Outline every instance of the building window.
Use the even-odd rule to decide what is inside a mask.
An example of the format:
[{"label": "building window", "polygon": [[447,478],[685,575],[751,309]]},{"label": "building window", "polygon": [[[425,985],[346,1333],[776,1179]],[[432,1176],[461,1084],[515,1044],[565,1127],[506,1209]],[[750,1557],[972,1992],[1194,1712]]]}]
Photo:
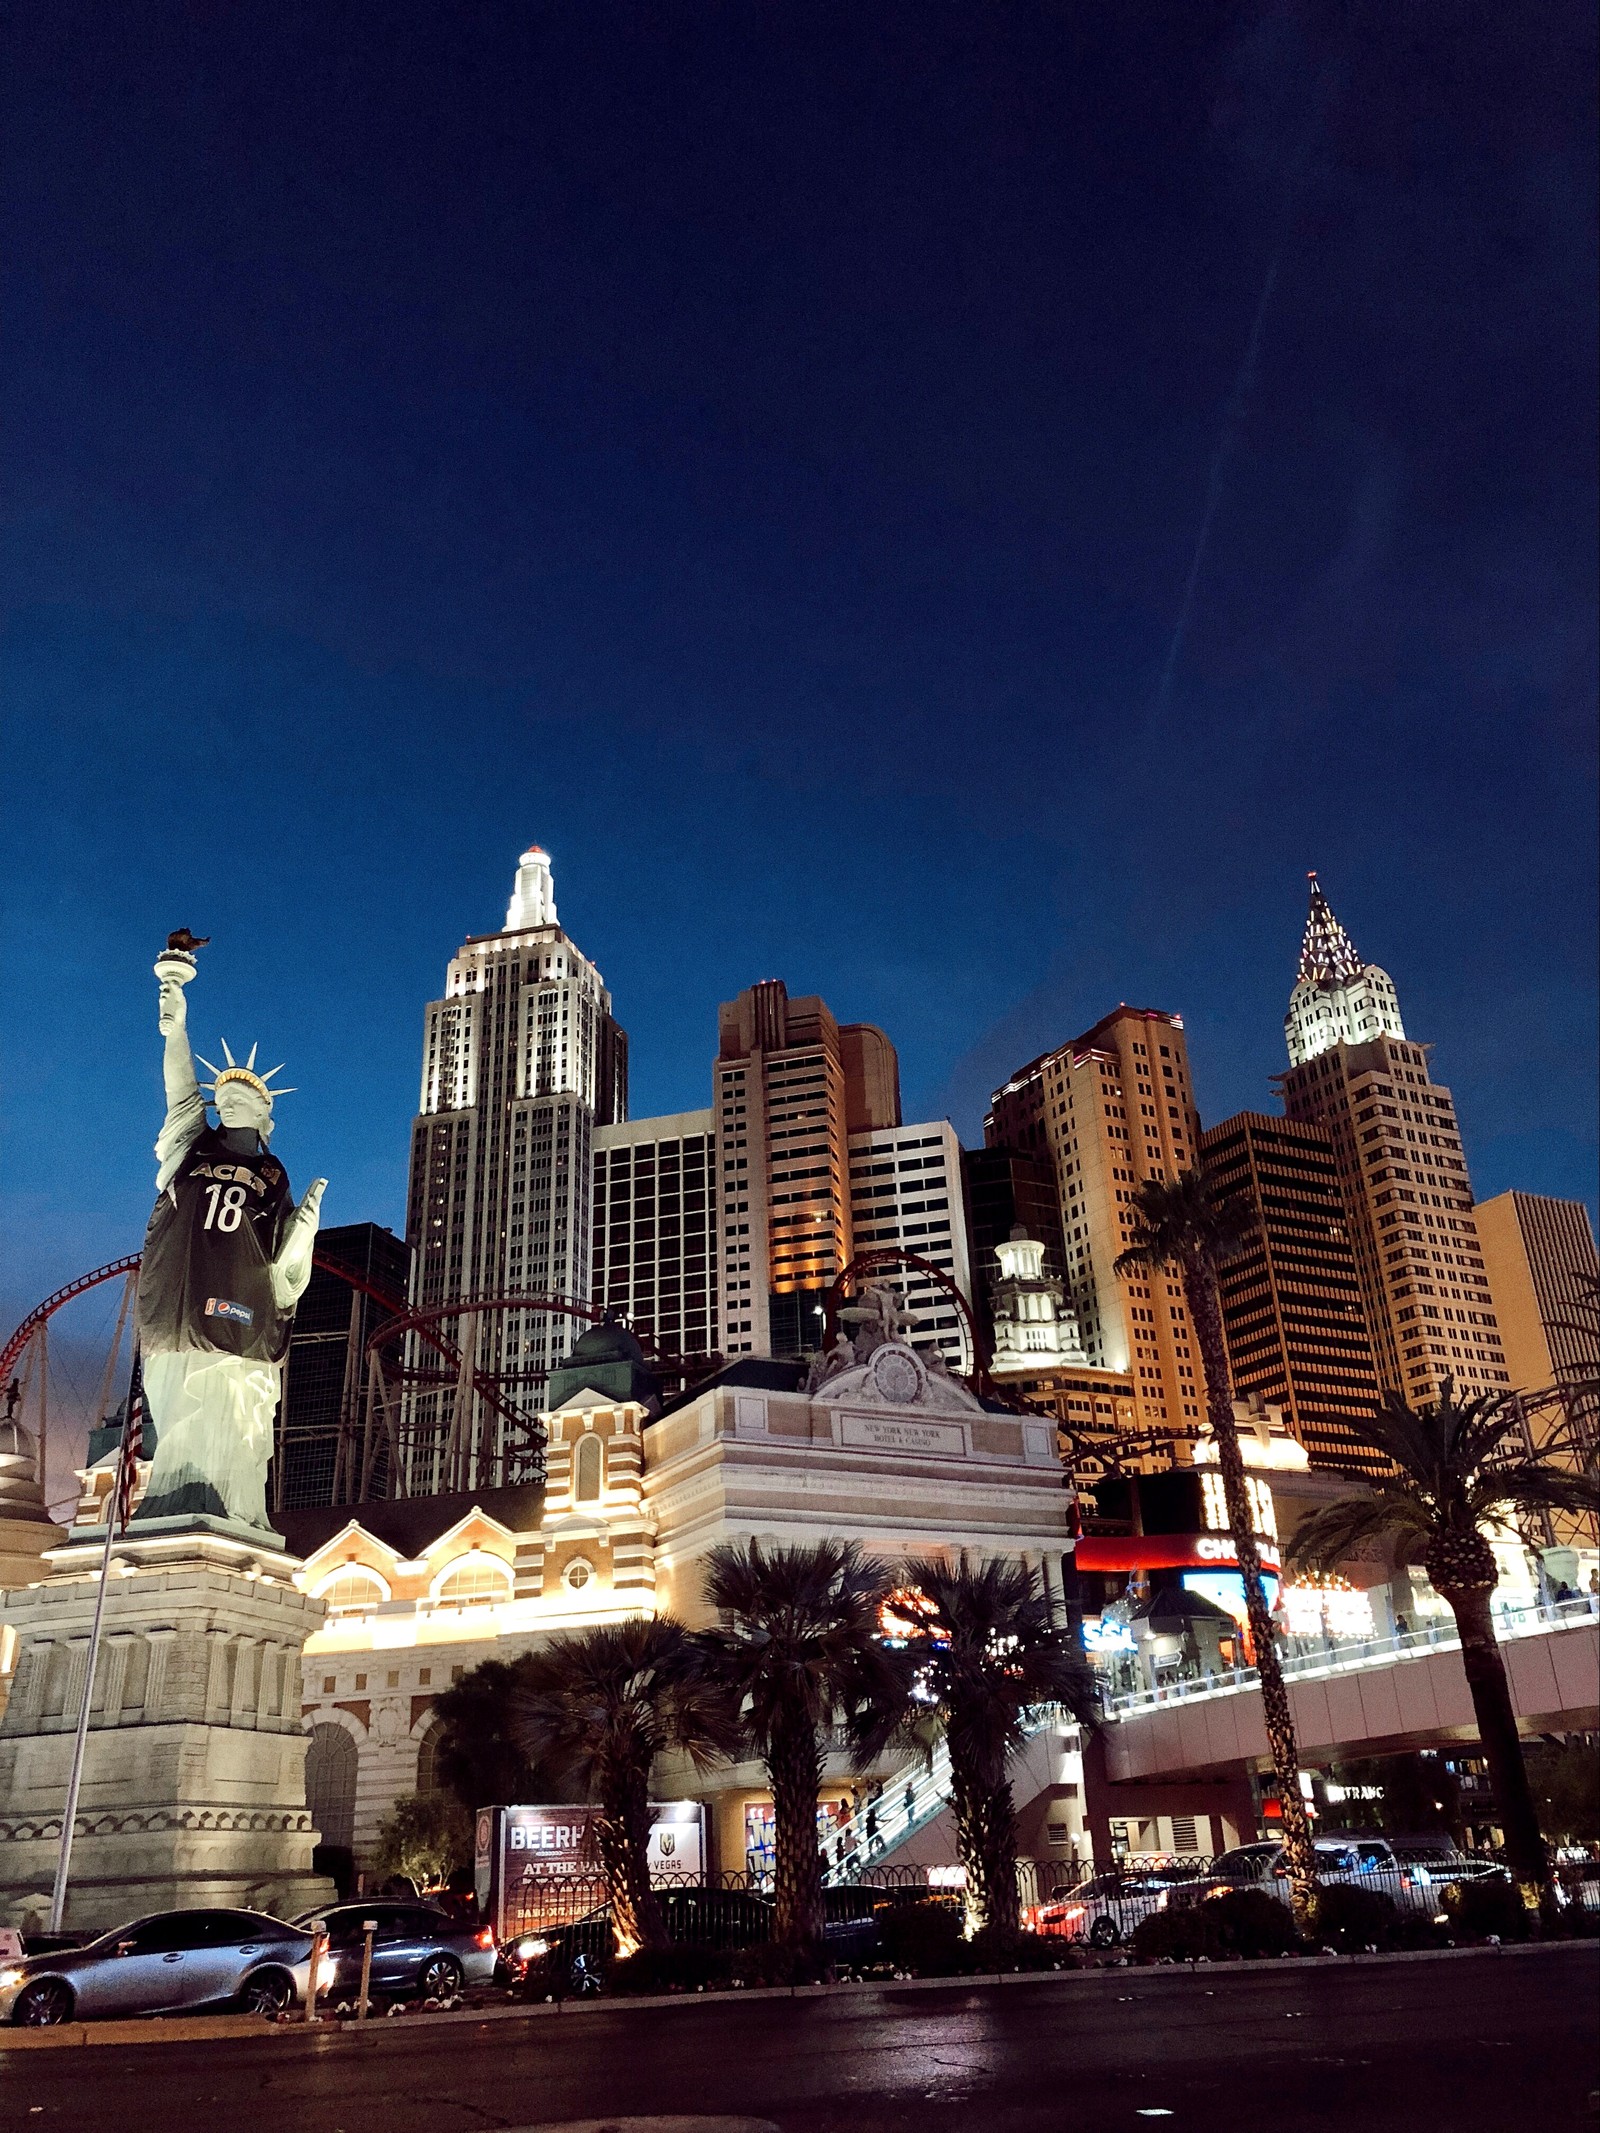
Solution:
[{"label": "building window", "polygon": [[486,1606],[506,1601],[511,1597],[512,1581],[509,1569],[499,1558],[476,1552],[451,1568],[440,1582],[434,1597],[440,1606]]},{"label": "building window", "polygon": [[358,1753],[355,1740],[341,1725],[326,1723],[312,1727],[305,1763],[306,1802],[322,1845],[350,1848],[353,1838]]},{"label": "building window", "polygon": [[330,1615],[370,1612],[385,1601],[389,1595],[377,1574],[364,1568],[354,1567],[339,1572],[319,1595]]},{"label": "building window", "polygon": [[601,1439],[591,1434],[586,1434],[577,1444],[574,1455],[574,1477],[573,1498],[575,1502],[596,1502],[601,1498],[604,1475],[604,1453]]}]

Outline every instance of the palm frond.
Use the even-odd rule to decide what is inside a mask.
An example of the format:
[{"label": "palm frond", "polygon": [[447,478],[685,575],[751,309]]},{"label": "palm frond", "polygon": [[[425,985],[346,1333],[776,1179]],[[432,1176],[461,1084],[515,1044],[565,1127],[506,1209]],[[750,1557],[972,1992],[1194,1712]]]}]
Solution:
[{"label": "palm frond", "polygon": [[1259,1228],[1259,1219],[1251,1205],[1235,1195],[1219,1195],[1205,1171],[1190,1168],[1171,1180],[1147,1179],[1135,1189],[1131,1244],[1113,1262],[1117,1273],[1147,1272],[1175,1264],[1214,1271],[1232,1257]]},{"label": "palm frond", "polygon": [[1397,1487],[1380,1487],[1368,1493],[1340,1498],[1309,1513],[1296,1528],[1287,1552],[1290,1567],[1325,1571],[1350,1558],[1358,1548],[1377,1539],[1422,1537],[1427,1531],[1427,1514],[1411,1493]]}]

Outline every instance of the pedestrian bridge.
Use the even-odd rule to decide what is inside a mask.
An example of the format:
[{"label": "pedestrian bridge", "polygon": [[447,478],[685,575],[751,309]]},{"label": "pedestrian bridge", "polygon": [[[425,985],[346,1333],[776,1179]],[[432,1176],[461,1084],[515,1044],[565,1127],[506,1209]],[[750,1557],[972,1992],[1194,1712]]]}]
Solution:
[{"label": "pedestrian bridge", "polygon": [[[1284,1668],[1302,1762],[1385,1754],[1447,1741],[1476,1740],[1478,1730],[1453,1622],[1385,1639],[1366,1640],[1353,1652],[1335,1647],[1285,1657]],[[1210,1777],[1269,1760],[1258,1676],[1249,1669],[1113,1697],[1106,1706],[1105,1775],[1113,1782]],[[1600,1727],[1600,1600],[1590,1596],[1497,1614],[1496,1620],[1515,1713],[1525,1733],[1572,1732]]]}]

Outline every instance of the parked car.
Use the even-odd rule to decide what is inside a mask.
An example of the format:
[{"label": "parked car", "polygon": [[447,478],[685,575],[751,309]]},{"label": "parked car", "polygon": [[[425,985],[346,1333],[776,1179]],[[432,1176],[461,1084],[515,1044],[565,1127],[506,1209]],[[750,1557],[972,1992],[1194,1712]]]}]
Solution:
[{"label": "parked car", "polygon": [[1190,1876],[1169,1875],[1156,1871],[1135,1870],[1098,1875],[1073,1888],[1058,1890],[1049,1901],[1038,1906],[1031,1921],[1035,1930],[1043,1935],[1085,1941],[1098,1948],[1112,1948],[1129,1938],[1143,1918],[1167,1906],[1174,1886],[1193,1880]]},{"label": "parked car", "polygon": [[266,2014],[280,2012],[304,2000],[311,1947],[310,1935],[301,1928],[255,1912],[217,1908],[172,1911],[133,1920],[76,1949],[60,1948],[0,1966],[0,2020],[27,2026],[225,2006]]},{"label": "parked car", "polygon": [[[1323,1886],[1350,1885],[1365,1887],[1389,1901],[1399,1911],[1436,1916],[1446,1888],[1468,1879],[1505,1874],[1494,1862],[1477,1860],[1466,1854],[1430,1854],[1427,1860],[1402,1861],[1386,1839],[1329,1835],[1313,1840],[1318,1877]],[[1203,1893],[1210,1895],[1241,1885],[1261,1885],[1288,1902],[1288,1880],[1281,1843],[1270,1840],[1237,1848],[1219,1857]]]},{"label": "parked car", "polygon": [[[533,1989],[581,1990],[597,1987],[600,1975],[613,1950],[610,1904],[597,1907],[572,1924],[526,1932],[507,1942],[502,1954],[515,1979]],[[670,1940],[677,1945],[727,1950],[767,1943],[772,1938],[773,1904],[769,1895],[757,1892],[694,1887],[660,1890],[659,1895]],[[824,1944],[831,1958],[843,1962],[870,1960],[879,1950],[878,1915],[900,1895],[863,1884],[841,1884],[824,1888]]]},{"label": "parked car", "polygon": [[328,1953],[319,1969],[319,1998],[345,1999],[359,1992],[366,1921],[376,1921],[370,1979],[371,1994],[381,1998],[410,1996],[451,1998],[464,1986],[490,1983],[498,1960],[492,1931],[426,1903],[385,1900],[344,1904],[306,1914],[298,1924],[308,1932],[319,1920],[327,1922]]},{"label": "parked car", "polygon": [[[532,1988],[566,1991],[598,1988],[600,1974],[612,1955],[614,1944],[610,1903],[605,1903],[570,1924],[528,1931],[507,1942],[502,1952],[514,1978]],[[658,1893],[670,1940],[675,1944],[713,1949],[730,1949],[762,1943],[771,1938],[773,1908],[770,1897],[753,1892],[694,1887],[663,1889]]]}]

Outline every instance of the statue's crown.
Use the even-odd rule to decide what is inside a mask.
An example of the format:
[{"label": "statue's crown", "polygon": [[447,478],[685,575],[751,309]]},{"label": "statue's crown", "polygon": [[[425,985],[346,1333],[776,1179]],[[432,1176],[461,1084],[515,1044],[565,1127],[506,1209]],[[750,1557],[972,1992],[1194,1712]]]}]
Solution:
[{"label": "statue's crown", "polygon": [[222,1046],[227,1064],[220,1070],[202,1056],[200,1061],[214,1077],[211,1083],[201,1085],[209,1088],[213,1094],[228,1083],[243,1083],[255,1089],[270,1106],[276,1097],[296,1091],[291,1087],[273,1088],[269,1086],[273,1076],[284,1070],[282,1063],[260,1076],[253,1069],[258,1047],[253,1044],[246,1062],[242,1065],[238,1064],[224,1038]]}]

